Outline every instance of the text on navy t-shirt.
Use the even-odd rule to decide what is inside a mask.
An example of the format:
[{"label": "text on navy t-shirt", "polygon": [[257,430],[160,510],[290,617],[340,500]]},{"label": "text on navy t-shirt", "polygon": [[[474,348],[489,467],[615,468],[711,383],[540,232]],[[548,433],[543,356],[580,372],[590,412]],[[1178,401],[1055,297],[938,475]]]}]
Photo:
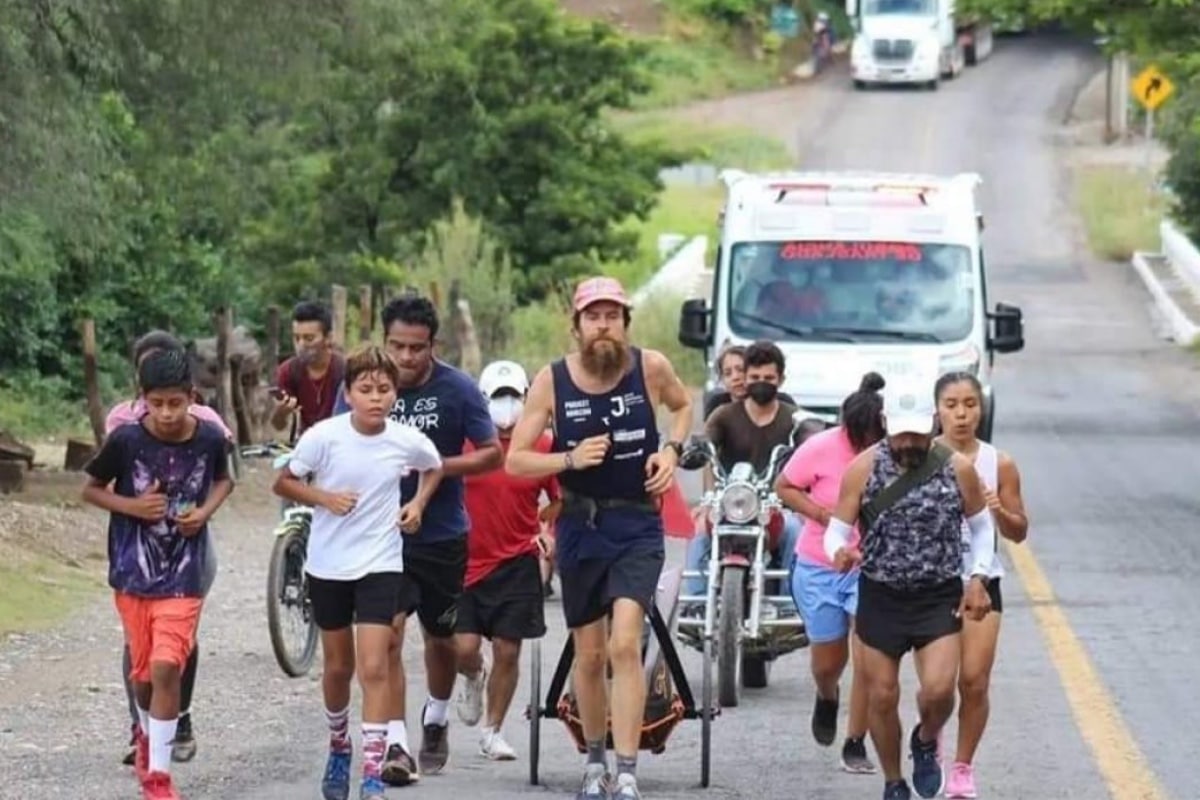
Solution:
[{"label": "text on navy t-shirt", "polygon": [[[431,439],[443,458],[461,456],[466,440],[479,447],[497,439],[498,434],[489,414],[486,401],[474,380],[463,371],[435,359],[429,379],[420,386],[400,390],[390,415],[397,422],[415,427]],[[445,476],[424,511],[421,527],[416,535],[404,537],[406,541],[434,542],[453,539],[465,536],[470,526],[464,498],[464,482],[461,476]],[[419,476],[415,472],[402,480],[401,489],[402,504],[412,498],[418,486]],[[341,393],[334,414],[350,410]]]}]

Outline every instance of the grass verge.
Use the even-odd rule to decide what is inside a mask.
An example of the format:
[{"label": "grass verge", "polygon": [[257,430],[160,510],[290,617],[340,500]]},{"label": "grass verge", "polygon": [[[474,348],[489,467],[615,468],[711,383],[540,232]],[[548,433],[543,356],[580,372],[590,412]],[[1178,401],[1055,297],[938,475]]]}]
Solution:
[{"label": "grass verge", "polygon": [[675,21],[671,34],[651,41],[647,67],[650,71],[651,91],[635,100],[635,109],[659,109],[696,101],[715,98],[734,93],[760,90],[779,85],[782,75],[781,61],[773,56],[766,56],[759,60],[739,53],[728,39],[705,23]]},{"label": "grass verge", "polygon": [[[755,171],[786,168],[793,162],[785,146],[778,140],[738,127],[701,128],[693,125],[679,125],[669,112],[650,112],[622,117],[616,121],[617,128],[632,140],[642,142],[661,142],[686,152],[693,163],[708,164],[719,169],[732,167]],[[683,185],[668,185],[660,195],[658,205],[646,221],[631,223],[639,233],[638,256],[633,260],[606,265],[606,271],[621,280],[632,290],[646,282],[660,266],[658,240],[662,234],[679,234],[689,238],[703,234],[714,242],[717,234],[717,217],[723,201],[724,190],[721,185]]]},{"label": "grass verge", "polygon": [[99,575],[82,568],[67,567],[43,557],[29,557],[24,564],[0,566],[0,584],[5,588],[0,594],[0,636],[12,632],[30,632],[54,626],[83,602],[97,596],[104,585]]},{"label": "grass verge", "polygon": [[42,382],[35,381],[31,383],[15,382],[11,384],[0,385],[0,430],[8,431],[19,440],[29,443],[52,437],[91,437],[91,430],[82,402],[65,401],[61,392],[48,387]]},{"label": "grass verge", "polygon": [[1166,203],[1161,195],[1153,190],[1144,171],[1134,168],[1112,165],[1080,165],[1075,172],[1076,201],[1086,230],[1090,248],[1096,256],[1113,261],[1128,261],[1136,250],[1153,250],[1157,248],[1159,225],[1166,210]]}]

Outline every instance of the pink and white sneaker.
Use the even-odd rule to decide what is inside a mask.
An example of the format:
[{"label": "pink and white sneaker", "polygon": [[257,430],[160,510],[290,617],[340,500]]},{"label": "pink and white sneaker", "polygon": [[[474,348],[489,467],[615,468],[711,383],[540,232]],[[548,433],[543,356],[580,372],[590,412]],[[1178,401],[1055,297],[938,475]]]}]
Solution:
[{"label": "pink and white sneaker", "polygon": [[977,797],[972,765],[965,763],[957,762],[952,765],[944,791],[944,796],[951,799],[964,800],[971,800]]}]

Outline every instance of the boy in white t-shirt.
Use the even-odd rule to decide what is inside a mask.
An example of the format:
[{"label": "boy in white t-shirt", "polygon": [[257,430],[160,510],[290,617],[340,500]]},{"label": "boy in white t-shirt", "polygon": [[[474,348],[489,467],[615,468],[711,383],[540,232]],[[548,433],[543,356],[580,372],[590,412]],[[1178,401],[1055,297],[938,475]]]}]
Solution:
[{"label": "boy in white t-shirt", "polygon": [[[352,412],[321,421],[301,435],[289,464],[279,472],[273,489],[280,497],[315,508],[307,551],[306,573],[315,622],[320,630],[324,664],[322,684],[330,735],[330,751],[321,788],[325,800],[348,800],[352,747],[348,732],[351,679],[357,671],[362,693],[363,777],[360,800],[384,800],[384,786],[380,778],[388,734],[388,650],[402,587],[403,553],[401,534],[417,531],[426,504],[441,479],[441,458],[433,442],[417,429],[388,420],[400,374],[383,349],[368,344],[347,356],[345,371],[345,396]],[[410,469],[420,472],[419,488],[411,501],[400,507],[400,483]]]}]

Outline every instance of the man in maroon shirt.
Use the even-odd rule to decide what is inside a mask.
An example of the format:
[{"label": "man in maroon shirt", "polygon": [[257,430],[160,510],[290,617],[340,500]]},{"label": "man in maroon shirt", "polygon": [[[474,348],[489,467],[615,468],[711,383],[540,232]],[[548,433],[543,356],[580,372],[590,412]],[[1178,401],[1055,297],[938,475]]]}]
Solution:
[{"label": "man in maroon shirt", "polygon": [[[560,491],[555,477],[532,480],[512,476],[503,469],[465,477],[465,500],[471,525],[468,537],[468,564],[455,628],[459,671],[464,677],[458,700],[458,714],[466,725],[476,725],[483,715],[483,699],[487,697],[487,719],[481,733],[480,753],[491,760],[514,760],[517,754],[499,732],[517,685],[522,640],[539,638],[545,634],[543,584],[539,560],[552,552],[552,541],[547,528],[559,506]],[[482,371],[479,382],[505,454],[528,389],[528,378],[522,366],[510,361],[496,361]],[[492,667],[489,674],[482,656],[482,637],[492,640]],[[551,452],[551,436],[547,431],[536,445],[543,452]],[[539,500],[544,493],[550,503],[539,512]]]},{"label": "man in maroon shirt", "polygon": [[295,306],[292,316],[292,337],[295,355],[277,366],[275,384],[278,393],[270,420],[275,430],[283,430],[289,421],[294,421],[290,440],[294,441],[305,431],[316,423],[332,415],[336,398],[340,391],[344,372],[344,362],[341,356],[334,352],[331,338],[332,316],[328,307],[318,302],[304,301]]}]

